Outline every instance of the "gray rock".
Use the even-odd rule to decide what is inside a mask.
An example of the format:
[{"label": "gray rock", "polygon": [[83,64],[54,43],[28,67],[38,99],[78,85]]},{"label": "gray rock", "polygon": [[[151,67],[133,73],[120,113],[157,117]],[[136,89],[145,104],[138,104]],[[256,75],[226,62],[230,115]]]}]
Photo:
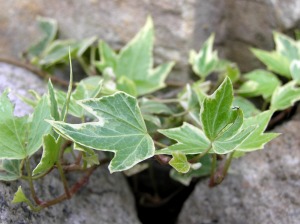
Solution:
[{"label": "gray rock", "polygon": [[[86,186],[75,195],[71,199],[45,209],[37,213],[32,212],[23,204],[12,205],[11,201],[15,192],[20,182],[14,182],[7,184],[0,182],[0,223],[4,224],[17,223],[36,224],[40,223],[51,224],[55,223],[78,224],[96,224],[100,223],[107,224],[132,224],[139,223],[134,206],[134,201],[125,179],[120,173],[116,174],[109,174],[107,167],[103,167],[98,169],[94,172]],[[59,179],[56,174],[52,174],[45,178],[43,182],[36,184],[36,188],[41,199],[50,199],[63,193],[63,188]],[[68,178],[74,181],[74,175]],[[78,179],[81,175],[76,175]]]},{"label": "gray rock", "polygon": [[225,224],[229,223],[233,224],[271,223],[284,223],[295,224],[299,223],[300,215],[300,149],[299,151],[300,143],[299,135],[300,123],[300,115],[298,110],[298,115],[292,120],[276,128],[274,132],[283,133],[278,138],[267,144],[264,150],[250,153],[244,157],[234,161],[229,175],[220,186],[210,189],[207,187],[208,181],[200,182],[193,193],[185,204],[179,218],[178,223],[202,224],[216,223]]},{"label": "gray rock", "polygon": [[14,112],[16,116],[23,116],[32,112],[32,107],[27,104],[21,100],[19,96],[30,98],[33,99],[32,95],[27,91],[33,90],[40,94],[44,93],[46,90],[46,86],[45,82],[36,75],[26,69],[9,64],[0,62],[0,91],[1,95],[4,90],[8,89],[10,90],[9,97],[11,101],[15,104],[15,110]]},{"label": "gray rock", "polygon": [[[87,184],[74,196],[69,200],[45,209],[38,213],[31,212],[25,204],[20,204],[14,205],[10,203],[19,185],[21,185],[25,192],[30,195],[27,188],[28,184],[23,182],[18,181],[9,183],[0,182],[0,224],[19,223],[33,224],[37,223],[50,224],[56,223],[77,224],[96,224],[100,223],[107,224],[121,224],[126,223],[130,224],[139,223],[136,213],[134,204],[134,200],[124,176],[120,173],[110,175],[106,166],[96,170]],[[15,94],[26,95],[29,89],[33,89],[43,93],[46,89],[45,83],[32,73],[22,68],[17,67],[4,63],[0,63],[0,93],[8,87],[12,90],[9,96],[16,105],[16,109],[15,114],[19,116],[29,113],[33,110],[17,98]],[[56,172],[52,173],[34,185],[41,200],[50,200],[62,194],[63,190],[62,184]],[[83,175],[79,173],[76,175],[67,175],[68,181],[74,183]]]}]

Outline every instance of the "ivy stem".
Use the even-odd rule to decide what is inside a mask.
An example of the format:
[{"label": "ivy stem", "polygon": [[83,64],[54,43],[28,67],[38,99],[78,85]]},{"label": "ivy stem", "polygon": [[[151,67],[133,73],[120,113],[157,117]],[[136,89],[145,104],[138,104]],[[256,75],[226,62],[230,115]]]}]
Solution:
[{"label": "ivy stem", "polygon": [[56,164],[63,183],[64,189],[67,197],[70,198],[71,196],[68,185],[63,169],[62,165],[61,164],[59,160]]},{"label": "ivy stem", "polygon": [[158,141],[154,140],[153,140],[155,145],[156,145],[162,148],[167,148],[168,146]]},{"label": "ivy stem", "polygon": [[195,163],[199,162],[199,160],[209,152],[212,147],[211,143],[208,148],[202,153],[197,155],[191,159],[190,158],[189,163]]},{"label": "ivy stem", "polygon": [[215,174],[217,159],[217,155],[215,154],[213,154],[212,157],[211,171],[210,178],[209,187],[211,187],[215,186]]},{"label": "ivy stem", "polygon": [[38,198],[35,191],[33,182],[31,169],[30,164],[29,158],[26,158],[26,169],[28,177],[28,179],[30,190],[32,197],[34,200],[36,204],[40,205],[41,203],[41,202]]},{"label": "ivy stem", "polygon": [[165,99],[153,98],[150,100],[152,100],[156,102],[165,103],[179,103],[180,101],[180,99],[175,99],[177,98],[171,99]]},{"label": "ivy stem", "polygon": [[233,158],[234,152],[234,151],[230,153],[228,158],[227,158],[224,166],[223,173],[222,177],[224,177],[221,179],[224,179],[227,174]]}]

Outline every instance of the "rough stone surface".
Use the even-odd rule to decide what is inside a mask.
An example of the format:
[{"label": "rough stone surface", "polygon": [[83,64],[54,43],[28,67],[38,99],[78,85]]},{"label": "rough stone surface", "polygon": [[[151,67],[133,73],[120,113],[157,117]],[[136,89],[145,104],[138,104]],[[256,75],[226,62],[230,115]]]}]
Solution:
[{"label": "rough stone surface", "polygon": [[273,130],[282,134],[266,146],[264,150],[251,153],[238,160],[234,161],[230,174],[221,185],[212,189],[207,188],[208,181],[200,182],[191,196],[186,202],[177,223],[204,224],[216,223],[223,224],[229,223],[234,224],[246,223],[244,224],[261,223],[284,223],[295,224],[299,223],[300,215],[300,145],[299,133],[300,125],[300,114],[298,110],[298,115],[292,120]]},{"label": "rough stone surface", "polygon": [[[122,174],[109,174],[107,167],[104,167],[95,171],[91,177],[88,184],[76,195],[69,200],[45,209],[38,213],[33,213],[23,204],[12,205],[10,201],[15,193],[20,182],[14,182],[6,184],[0,182],[0,223],[5,224],[17,223],[36,224],[42,223],[49,224],[57,223],[76,224],[96,224],[100,223],[107,224],[133,224],[140,223],[137,218],[132,195]],[[37,192],[40,192],[40,197],[50,199],[63,193],[63,189],[60,181],[56,174],[52,174],[42,182],[36,185]],[[73,179],[73,176],[68,179]]]},{"label": "rough stone surface", "polygon": [[46,85],[44,81],[29,71],[23,68],[14,66],[9,64],[0,62],[0,91],[1,95],[5,89],[10,89],[9,97],[11,101],[15,104],[15,110],[14,112],[16,116],[23,116],[28,113],[32,112],[32,107],[27,104],[21,100],[19,96],[27,97],[28,98],[32,98],[32,95],[27,91],[33,90],[40,94],[44,93],[46,89]]},{"label": "rough stone surface", "polygon": [[257,47],[269,50],[273,48],[272,31],[277,30],[284,32],[300,27],[300,0],[225,0],[221,1],[217,0],[200,1],[192,0],[163,0],[159,1],[139,0],[122,1],[118,0],[104,1],[98,0],[76,1],[34,0],[30,1],[26,0],[0,0],[0,57],[16,57],[38,39],[40,34],[36,22],[38,16],[50,17],[56,19],[59,25],[59,36],[63,38],[71,38],[80,39],[95,35],[108,42],[117,50],[132,38],[145,22],[147,15],[152,15],[156,29],[155,59],[157,63],[173,60],[178,63],[173,73],[177,74],[177,79],[186,80],[189,71],[187,63],[188,59],[188,53],[191,48],[198,49],[211,33],[216,33],[216,47],[222,55],[238,63],[243,71],[255,68],[260,64],[249,51],[249,47]]},{"label": "rough stone surface", "polygon": [[[43,223],[48,224],[58,223],[75,224],[96,224],[100,223],[107,224],[122,224],[126,223],[131,224],[139,223],[136,213],[134,204],[134,200],[124,176],[120,173],[116,174],[109,174],[108,169],[105,165],[104,167],[97,169],[86,186],[71,199],[54,206],[48,208],[38,213],[33,213],[23,204],[19,204],[15,205],[11,204],[13,196],[21,182],[14,182],[8,183],[0,182],[0,224],[7,224],[18,223],[35,224]],[[45,83],[35,75],[28,71],[8,64],[0,63],[0,93],[9,86],[12,90],[10,97],[16,105],[16,113],[19,117],[32,111],[32,109],[21,102],[14,93],[22,95],[26,94],[27,90],[32,89],[39,91],[41,93],[46,90]],[[63,194],[63,188],[57,174],[54,170],[50,175],[46,177],[35,185],[38,194],[41,199],[48,200]],[[77,175],[67,175],[68,180],[73,183],[81,177],[80,173]],[[23,183],[21,187],[28,186],[28,183]]]}]

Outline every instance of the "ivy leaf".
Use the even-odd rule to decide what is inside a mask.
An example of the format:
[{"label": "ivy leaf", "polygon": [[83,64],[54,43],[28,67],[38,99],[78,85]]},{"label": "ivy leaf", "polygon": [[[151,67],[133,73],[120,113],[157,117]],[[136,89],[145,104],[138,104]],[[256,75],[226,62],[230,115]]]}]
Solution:
[{"label": "ivy leaf", "polygon": [[244,121],[243,127],[249,127],[254,125],[258,125],[255,129],[247,138],[238,148],[237,151],[247,152],[252,151],[259,149],[262,149],[266,143],[277,137],[280,134],[274,133],[264,133],[265,130],[270,120],[273,113],[272,111],[265,111],[255,116],[251,117],[250,117],[244,120]]},{"label": "ivy leaf", "polygon": [[112,50],[108,44],[103,41],[101,41],[100,40],[98,50],[99,48],[99,53],[101,60],[100,62],[96,62],[96,67],[97,67],[99,71],[104,72],[105,69],[110,68],[114,70],[115,70],[117,62],[117,54]]},{"label": "ivy leaf", "polygon": [[0,161],[0,180],[5,181],[12,181],[16,180],[20,178],[22,174],[21,173],[21,161],[19,160],[9,160],[3,159],[5,160]]},{"label": "ivy leaf", "polygon": [[77,54],[76,53],[77,58],[82,57],[82,56],[85,52],[97,39],[97,38],[98,37],[95,36],[91,37],[81,40],[78,45],[78,49]]},{"label": "ivy leaf", "polygon": [[233,92],[232,85],[230,80],[227,76],[219,87],[213,94],[205,99],[201,108],[200,115],[203,128],[204,132],[206,136],[211,142],[212,148],[215,153],[220,154],[224,154],[233,151],[244,141],[254,128],[252,126],[245,129],[241,129],[243,122],[243,115],[242,111],[238,108],[232,108]]},{"label": "ivy leaf", "polygon": [[200,116],[203,127],[204,132],[208,139],[212,141],[218,136],[221,132],[230,122],[233,110],[230,108],[232,107],[233,95],[232,85],[229,78],[225,78],[223,82],[215,92],[210,96],[205,99],[201,108]]},{"label": "ivy leaf", "polygon": [[60,146],[59,148],[59,144],[57,144],[56,139],[50,134],[48,134],[43,137],[43,152],[41,160],[34,170],[33,171],[33,175],[35,175],[39,173],[45,172],[52,168],[52,166],[57,162]]},{"label": "ivy leaf", "polygon": [[22,159],[26,157],[25,141],[28,125],[28,116],[20,117],[14,117],[13,113],[14,109],[13,105],[10,101],[8,97],[8,91],[5,91],[0,98],[0,140],[1,138],[0,145],[0,159]]},{"label": "ivy leaf", "polygon": [[140,102],[140,107],[143,114],[164,114],[169,115],[173,114],[173,111],[167,106],[163,103],[147,99],[148,98],[142,98]]},{"label": "ivy leaf", "polygon": [[248,117],[250,117],[256,115],[260,113],[260,110],[256,108],[254,104],[245,98],[244,98],[240,96],[236,96],[233,101],[233,105],[240,107],[243,112],[245,118]]},{"label": "ivy leaf", "polygon": [[148,17],[147,21],[143,28],[139,32],[125,47],[121,49],[120,53],[117,56],[108,46],[101,41],[99,46],[100,48],[101,62],[96,64],[99,69],[104,72],[106,68],[111,68],[116,76],[118,84],[120,78],[124,76],[129,79],[135,84],[137,93],[138,96],[153,92],[164,87],[165,86],[164,81],[174,64],[173,62],[164,64],[157,67],[158,68],[153,69],[153,58],[152,54],[154,38],[154,31],[152,19]]},{"label": "ivy leaf", "polygon": [[299,85],[300,81],[300,60],[293,60],[290,67],[290,70],[293,80],[295,80]]},{"label": "ivy leaf", "polygon": [[[81,106],[77,104],[77,101],[85,99],[97,97],[100,93],[102,89],[102,82],[103,84],[102,78],[97,76],[92,76],[94,77],[89,77],[82,80],[77,84],[76,89],[72,92],[69,105],[68,113],[76,117],[80,118],[86,115],[85,111],[84,110]],[[67,95],[66,92],[62,91],[56,91],[56,95],[59,107],[62,108],[66,100]]]},{"label": "ivy leaf", "polygon": [[280,87],[277,87],[272,96],[270,109],[271,108],[273,110],[283,110],[291,106],[293,106],[296,101],[300,100],[300,88],[297,87],[297,83],[295,81],[291,81],[286,84]]},{"label": "ivy leaf", "polygon": [[57,33],[58,28],[57,23],[55,20],[48,18],[38,17],[38,24],[41,30],[44,34],[44,37],[36,44],[32,46],[28,49],[28,54],[33,57],[37,57],[42,55],[47,46],[54,40]]},{"label": "ivy leaf", "polygon": [[123,91],[133,96],[137,96],[137,88],[134,82],[130,79],[125,76],[121,76],[118,81],[117,85],[117,89],[121,91]]},{"label": "ivy leaf", "polygon": [[122,171],[131,168],[136,164],[154,155],[154,143],[148,133],[144,122],[136,99],[125,93],[119,92],[113,95],[95,99],[84,100],[79,103],[83,108],[95,116],[98,120],[97,122],[93,122],[80,124],[69,124],[61,122],[49,121],[58,133],[71,140],[81,145],[103,151],[110,151],[116,153],[109,166],[110,172]]},{"label": "ivy leaf", "polygon": [[271,52],[266,51],[258,49],[251,49],[251,50],[255,56],[267,66],[268,70],[272,71],[289,79],[291,78],[290,69],[290,61],[285,56],[281,55],[275,51]]},{"label": "ivy leaf", "polygon": [[28,198],[27,198],[23,192],[22,188],[23,187],[19,186],[17,192],[16,192],[12,201],[12,203],[19,203],[24,202],[29,205],[33,205],[32,204]]},{"label": "ivy leaf", "polygon": [[60,118],[60,116],[58,108],[58,104],[55,94],[54,88],[52,84],[51,79],[49,79],[48,84],[48,93],[50,104],[50,109],[51,115],[54,119],[55,120],[59,120]]},{"label": "ivy leaf", "polygon": [[189,62],[192,66],[193,71],[199,76],[204,79],[205,78],[217,68],[218,64],[218,58],[217,51],[213,51],[213,49],[214,35],[211,35],[204,43],[200,50],[198,54],[194,51],[191,51],[190,54]]},{"label": "ivy leaf", "polygon": [[240,109],[236,109],[232,114],[232,118],[230,119],[230,123],[225,127],[219,135],[212,143],[212,148],[215,153],[220,154],[225,154],[233,151],[237,149],[240,144],[245,140],[254,129],[254,126],[247,127],[244,129],[240,129],[243,123],[243,114],[241,110]]},{"label": "ivy leaf", "polygon": [[4,140],[0,142],[0,159],[23,159],[28,156],[30,156],[37,151],[40,147],[42,143],[42,136],[50,131],[51,126],[47,122],[43,121],[50,118],[50,112],[48,103],[48,99],[46,95],[42,97],[35,109],[33,115],[30,120],[28,116],[20,117],[14,117],[13,112],[14,108],[7,95],[9,93],[6,91],[1,95],[0,100],[0,138]]},{"label": "ivy leaf", "polygon": [[287,36],[278,32],[274,32],[273,34],[275,43],[276,45],[276,53],[277,51],[280,55],[284,56],[289,59],[290,62],[295,59],[297,59],[300,57],[300,53],[298,45],[295,40],[294,40]]},{"label": "ivy leaf", "polygon": [[201,166],[197,169],[193,169],[191,166],[191,169],[186,173],[181,173],[173,169],[170,172],[170,177],[175,180],[186,186],[188,186],[192,180],[193,178],[197,178],[207,176],[210,174],[211,170],[211,162],[210,155],[204,155],[200,160]]},{"label": "ivy leaf", "polygon": [[161,133],[169,138],[173,139],[179,143],[177,143],[161,150],[158,150],[154,153],[159,154],[166,154],[171,155],[175,153],[176,152],[180,152],[186,154],[198,154],[204,152],[208,150],[210,146],[210,142],[204,134],[202,130],[197,128],[190,124],[186,123],[185,123],[180,127],[170,129],[160,130],[157,131]]},{"label": "ivy leaf", "polygon": [[179,172],[182,173],[187,173],[190,169],[191,165],[188,161],[185,154],[184,154],[180,152],[175,152],[173,153],[172,154],[173,158],[169,161],[169,164],[175,169]]},{"label": "ivy leaf", "polygon": [[53,42],[45,49],[44,55],[39,61],[39,65],[44,66],[51,66],[57,63],[66,62],[68,61],[69,53],[69,49],[72,56],[76,55],[79,47],[79,43],[77,41],[73,40],[57,40]]},{"label": "ivy leaf", "polygon": [[42,144],[42,140],[44,135],[50,132],[51,128],[51,126],[48,122],[44,121],[51,118],[50,110],[48,102],[48,96],[44,95],[38,104],[34,111],[28,132],[28,143],[26,147],[26,155],[29,156],[35,153],[40,148]]},{"label": "ivy leaf", "polygon": [[258,96],[262,95],[265,100],[269,100],[272,95],[275,89],[281,84],[279,80],[273,73],[263,70],[258,69],[244,75],[244,76],[248,81],[242,84],[242,85],[238,91],[236,92],[243,96],[247,97],[251,97]]}]

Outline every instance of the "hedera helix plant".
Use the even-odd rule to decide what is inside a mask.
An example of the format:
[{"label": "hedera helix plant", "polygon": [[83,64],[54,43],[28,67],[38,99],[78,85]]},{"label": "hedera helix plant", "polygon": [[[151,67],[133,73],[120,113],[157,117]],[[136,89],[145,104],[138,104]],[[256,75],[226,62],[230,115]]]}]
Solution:
[{"label": "hedera helix plant", "polygon": [[[50,72],[56,64],[66,63],[68,57],[80,63],[89,77],[79,82],[73,91],[73,76],[71,68],[70,82],[67,93],[53,87],[51,81],[48,82],[48,92],[43,96],[37,96],[36,100],[24,99],[34,107],[34,112],[30,115],[16,118],[13,114],[14,108],[8,97],[8,90],[1,94],[0,101],[0,155],[1,163],[0,180],[11,181],[22,179],[28,182],[32,200],[28,198],[20,186],[14,197],[13,203],[26,202],[32,210],[37,211],[70,198],[82,187],[96,168],[109,162],[108,168],[111,173],[139,169],[152,157],[173,167],[170,174],[175,179],[188,186],[192,178],[210,175],[210,185],[214,186],[222,182],[227,173],[233,158],[238,158],[246,153],[263,148],[266,143],[275,138],[278,134],[264,132],[274,112],[293,105],[299,99],[298,88],[299,63],[297,58],[289,65],[292,81],[283,86],[273,73],[261,70],[246,75],[247,80],[235,91],[232,85],[241,83],[239,69],[234,63],[218,58],[217,52],[213,50],[213,35],[205,42],[199,52],[191,51],[189,60],[194,72],[200,78],[196,82],[187,84],[175,98],[159,98],[156,92],[166,86],[165,80],[174,65],[173,61],[153,68],[153,54],[154,30],[152,20],[149,16],[145,25],[133,39],[117,53],[102,40],[95,47],[95,37],[83,41],[67,40],[56,40],[57,25],[54,20],[42,18],[38,21],[46,35],[40,42],[29,49],[27,55],[35,65]],[[58,169],[65,193],[49,201],[44,201],[38,197],[33,183],[40,178],[45,178],[54,169]],[[267,103],[271,102],[270,108],[262,112],[243,96],[257,96],[261,94]],[[280,50],[275,54],[284,55],[290,50],[288,42],[293,42],[282,35],[276,34],[282,38],[276,42]],[[69,186],[66,173],[80,170],[84,173],[74,185]],[[212,72],[220,75],[218,83],[215,87],[207,79]],[[69,116],[79,118],[80,122],[68,123]],[[36,165],[33,160],[37,158],[40,160]],[[254,50],[257,55],[263,51]],[[271,83],[265,88],[265,82]],[[98,49],[100,60],[96,55]],[[269,70],[274,69],[268,64]],[[104,152],[101,156],[98,151]]]}]

